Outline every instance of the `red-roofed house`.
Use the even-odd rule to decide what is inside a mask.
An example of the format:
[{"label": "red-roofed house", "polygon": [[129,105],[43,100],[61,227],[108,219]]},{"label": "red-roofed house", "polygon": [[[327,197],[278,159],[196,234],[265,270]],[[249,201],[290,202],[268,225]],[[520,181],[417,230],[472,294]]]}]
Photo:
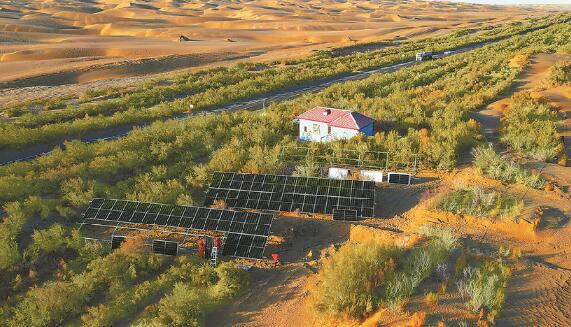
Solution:
[{"label": "red-roofed house", "polygon": [[369,136],[373,136],[373,119],[354,111],[321,107],[316,107],[296,117],[299,122],[299,139],[307,141],[313,141],[324,142],[336,139],[348,139],[353,137],[359,133]]}]

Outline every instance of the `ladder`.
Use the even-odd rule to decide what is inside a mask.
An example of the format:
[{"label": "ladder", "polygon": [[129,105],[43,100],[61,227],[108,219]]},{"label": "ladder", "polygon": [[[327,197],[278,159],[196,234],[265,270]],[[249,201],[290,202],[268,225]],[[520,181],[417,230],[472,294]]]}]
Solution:
[{"label": "ladder", "polygon": [[217,265],[217,255],[218,251],[216,246],[213,246],[212,249],[211,254],[211,256],[210,260],[212,265],[215,266]]}]

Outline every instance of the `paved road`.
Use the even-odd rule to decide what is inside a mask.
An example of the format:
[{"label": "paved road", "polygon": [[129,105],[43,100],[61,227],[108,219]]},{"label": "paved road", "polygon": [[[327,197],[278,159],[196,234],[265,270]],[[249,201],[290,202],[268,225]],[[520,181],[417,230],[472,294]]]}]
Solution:
[{"label": "paved road", "polygon": [[[231,104],[190,114],[182,114],[171,118],[179,120],[184,120],[197,115],[213,114],[223,112],[231,112],[241,110],[258,110],[263,108],[273,102],[287,100],[295,97],[303,93],[319,91],[333,84],[364,79],[376,73],[390,73],[406,67],[409,67],[421,63],[417,61],[411,60],[394,65],[347,73],[338,75],[315,81],[311,81],[302,85],[296,85],[261,95],[242,100],[235,101]],[[57,148],[64,148],[64,141],[73,140],[80,140],[87,143],[118,138],[123,136],[136,127],[141,127],[151,123],[138,124],[126,125],[100,130],[86,132],[83,136],[71,136],[65,139],[52,142],[29,146],[23,149],[8,149],[0,151],[0,165],[4,165],[13,162],[31,160],[48,153]],[[509,37],[504,37],[498,39],[480,43],[469,46],[447,51],[444,53],[435,55],[435,60],[447,56],[467,52],[494,43],[507,39]],[[539,29],[537,28],[520,34],[524,34]]]}]

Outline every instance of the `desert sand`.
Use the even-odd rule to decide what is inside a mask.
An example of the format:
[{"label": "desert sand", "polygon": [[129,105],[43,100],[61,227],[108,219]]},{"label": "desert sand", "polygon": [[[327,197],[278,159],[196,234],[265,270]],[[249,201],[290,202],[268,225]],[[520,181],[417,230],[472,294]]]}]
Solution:
[{"label": "desert sand", "polygon": [[548,10],[528,7],[503,7],[441,2],[383,0],[377,1],[353,0],[260,1],[238,0],[231,1],[223,0],[193,1],[168,0],[0,0],[0,89],[34,86],[50,86],[146,75],[237,59],[267,60],[304,56],[316,49],[362,42],[416,38],[445,34],[457,29],[495,25],[530,16],[547,14]]}]

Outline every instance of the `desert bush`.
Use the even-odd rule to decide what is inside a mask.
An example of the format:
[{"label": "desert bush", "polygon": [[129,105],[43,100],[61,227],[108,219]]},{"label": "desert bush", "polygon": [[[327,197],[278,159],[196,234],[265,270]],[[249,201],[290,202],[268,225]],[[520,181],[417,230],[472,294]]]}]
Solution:
[{"label": "desert bush", "polygon": [[458,288],[461,295],[468,299],[468,305],[475,313],[485,308],[488,312],[487,318],[491,323],[497,317],[505,300],[505,290],[511,276],[511,271],[506,265],[499,262],[489,260],[485,260],[476,268],[468,267],[464,269],[462,278],[457,281]]},{"label": "desert bush", "polygon": [[474,164],[480,172],[494,179],[496,179],[508,184],[520,183],[533,188],[542,189],[546,182],[538,173],[531,172],[505,157],[503,157],[496,153],[492,146],[491,145],[478,147],[473,151],[474,159]]},{"label": "desert bush", "polygon": [[497,217],[503,219],[511,219],[516,220],[518,216],[522,211],[524,205],[523,201],[514,197],[493,191],[487,191],[480,187],[466,187],[460,186],[455,189],[444,196],[436,206],[438,209],[455,213],[480,217]]},{"label": "desert bush", "polygon": [[561,61],[552,66],[549,71],[549,83],[554,86],[566,85],[571,84],[571,61]]},{"label": "desert bush", "polygon": [[34,260],[43,255],[51,255],[60,254],[67,249],[78,249],[82,244],[78,230],[72,230],[63,226],[58,224],[55,224],[44,230],[35,230],[32,236],[32,243],[26,248],[24,255],[29,259]]},{"label": "desert bush", "polygon": [[118,250],[107,256],[98,258],[90,262],[84,272],[75,276],[69,281],[50,282],[39,287],[35,287],[27,291],[15,307],[10,323],[11,326],[38,326],[61,325],[63,321],[80,314],[90,299],[98,292],[103,295],[122,291],[136,279],[154,273],[164,264],[164,260],[160,257],[153,255],[127,256]]},{"label": "desert bush", "polygon": [[[459,244],[457,240],[451,242],[440,238],[439,236],[432,236],[431,240],[424,246],[412,249],[408,255],[401,261],[397,261],[397,268],[395,273],[391,275],[384,285],[384,293],[383,302],[394,308],[399,308],[412,295],[415,289],[423,280],[432,275],[435,271],[437,266],[443,262],[450,254],[452,250]],[[444,234],[446,239],[449,233],[447,232]]]},{"label": "desert bush", "polygon": [[192,265],[188,262],[176,270],[184,277],[177,282],[172,278],[177,274],[169,272],[169,281],[174,284],[172,291],[162,298],[153,313],[145,317],[140,321],[140,325],[149,326],[202,326],[204,318],[207,313],[226,301],[233,298],[241,292],[248,283],[247,274],[241,269],[230,263],[224,263],[215,268],[209,265]]},{"label": "desert bush", "polygon": [[501,135],[501,141],[507,145],[514,151],[525,156],[540,160],[549,160],[555,157],[562,152],[563,146],[558,131],[558,123],[559,119],[554,109],[542,100],[533,98],[529,93],[516,94],[512,98],[512,103],[504,118],[500,131]]},{"label": "desert bush", "polygon": [[208,305],[208,299],[204,291],[183,283],[177,283],[172,293],[162,299],[159,304],[159,316],[161,321],[168,326],[199,326],[203,325],[203,320],[205,316],[204,306]]},{"label": "desert bush", "polygon": [[359,318],[374,309],[380,301],[379,287],[385,282],[386,276],[394,270],[394,259],[398,252],[396,248],[384,245],[374,241],[362,243],[349,243],[344,245],[336,252],[328,258],[324,259],[318,275],[317,289],[312,295],[312,308],[315,315],[319,317],[331,316],[339,318],[345,316]]},{"label": "desert bush", "polygon": [[436,242],[440,242],[444,247],[447,251],[451,251],[459,246],[460,242],[458,236],[453,232],[449,229],[434,225],[427,224],[422,226],[419,230],[419,234],[429,238]]}]

